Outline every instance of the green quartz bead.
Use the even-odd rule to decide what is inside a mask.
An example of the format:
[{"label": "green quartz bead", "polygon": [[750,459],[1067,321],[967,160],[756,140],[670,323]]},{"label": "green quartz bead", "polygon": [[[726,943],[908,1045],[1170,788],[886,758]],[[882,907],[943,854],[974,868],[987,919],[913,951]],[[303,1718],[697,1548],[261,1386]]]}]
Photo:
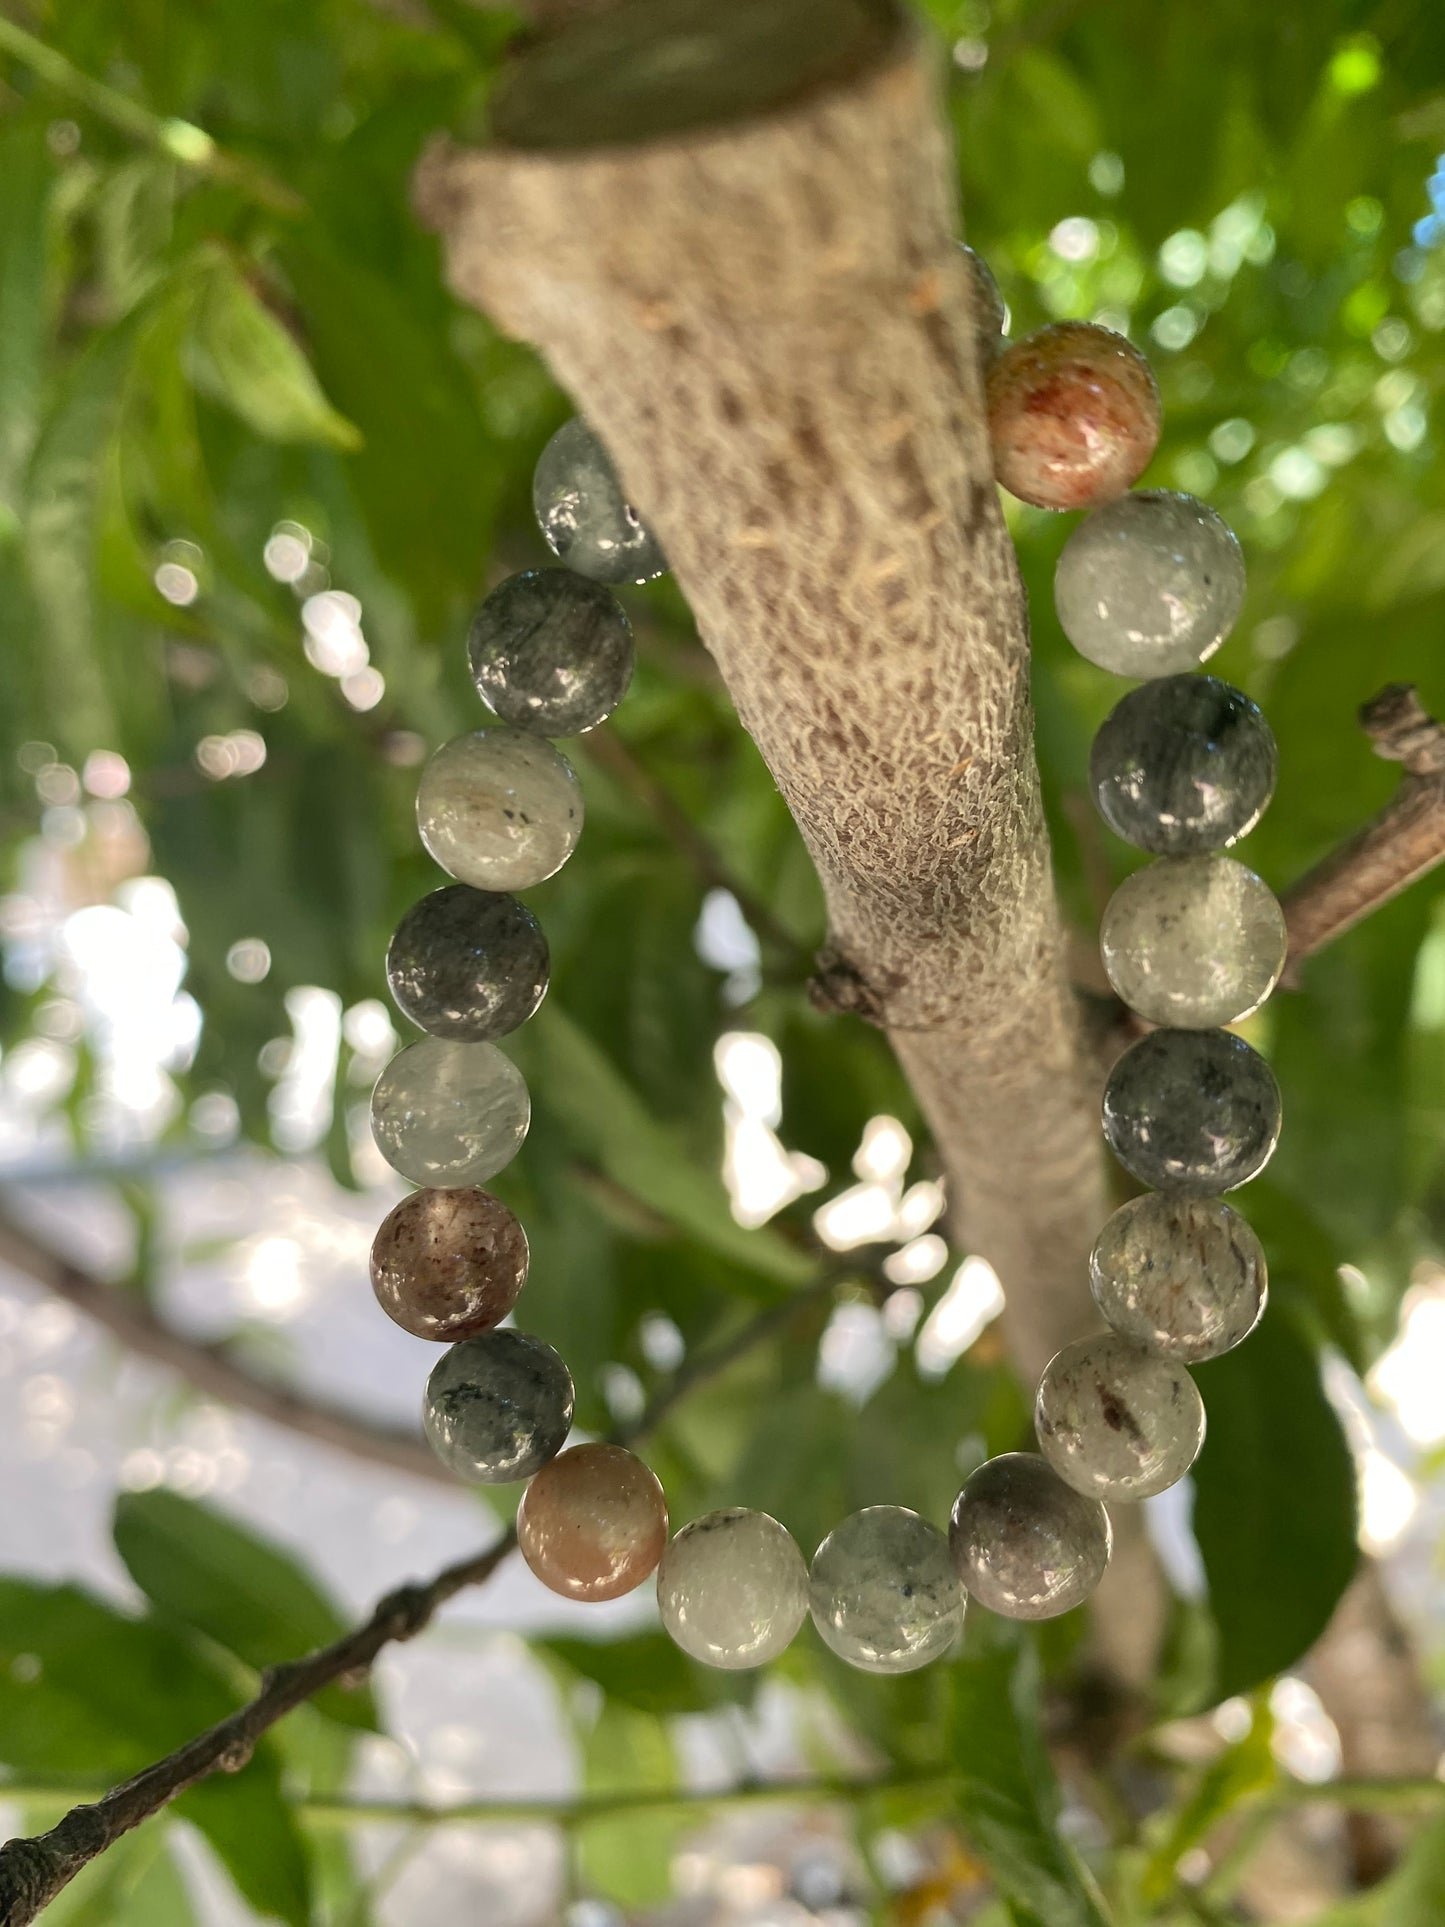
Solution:
[{"label": "green quartz bead", "polygon": [[880,1505],[861,1510],[842,1520],[818,1547],[810,1570],[810,1610],[819,1634],[834,1653],[859,1670],[879,1674],[900,1674],[917,1670],[950,1650],[962,1626],[965,1598],[944,1534],[916,1513],[898,1506]]},{"label": "green quartz bead", "polygon": [[1139,1500],[1167,1489],[1187,1474],[1202,1447],[1205,1427],[1204,1402],[1184,1366],[1112,1332],[1078,1342],[1059,1352],[1044,1371],[1037,1394],[1035,1421],[1041,1450],[1053,1469],[1076,1491],[1099,1501]]},{"label": "green quartz bead", "polygon": [[418,1185],[443,1187],[480,1185],[507,1165],[521,1146],[530,1124],[530,1102],[525,1082],[511,1061],[491,1043],[460,1043],[428,1038],[404,1048],[387,1064],[374,1089],[371,1110],[372,1131],[379,1149],[392,1167]]},{"label": "green quartz bead", "polygon": [[779,1655],[791,1643],[808,1611],[808,1570],[796,1542],[782,1525],[765,1513],[744,1508],[730,1508],[706,1514],[680,1530],[663,1553],[657,1577],[657,1598],[663,1626],[675,1643],[692,1658],[714,1667],[733,1671],[761,1666]]},{"label": "green quartz bead", "polygon": [[1257,1009],[1274,989],[1286,960],[1287,936],[1283,914],[1273,893],[1254,872],[1229,857],[1215,855],[1160,859],[1123,881],[1105,910],[1100,933],[1101,956],[1111,984],[1125,1004],[1156,1025],[1203,1029],[1233,1023]]},{"label": "green quartz bead", "polygon": [[1111,1327],[1125,1337],[1189,1364],[1222,1356],[1250,1335],[1263,1313],[1268,1292],[1265,1254],[1251,1226],[1221,1199],[1174,1197],[1155,1193],[1130,1200],[1109,1218],[1097,1240],[1090,1258],[1091,1289],[1098,1308]]},{"label": "green quartz bead", "polygon": [[989,1460],[971,1475],[954,1503],[949,1536],[954,1563],[968,1592],[983,1606],[1006,1617],[1027,1620],[1050,1619],[1081,1604],[1094,1592],[1107,1567],[1112,1544],[1111,1526],[1103,1506],[1067,1485],[1043,1458],[1033,1454],[1008,1453]]}]

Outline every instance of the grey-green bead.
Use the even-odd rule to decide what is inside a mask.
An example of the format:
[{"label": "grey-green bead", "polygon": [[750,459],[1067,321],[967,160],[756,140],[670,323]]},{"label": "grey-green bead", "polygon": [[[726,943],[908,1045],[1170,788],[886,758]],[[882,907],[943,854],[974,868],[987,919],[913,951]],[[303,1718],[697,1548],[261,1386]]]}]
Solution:
[{"label": "grey-green bead", "polygon": [[489,1485],[517,1482],[531,1477],[560,1451],[571,1429],[575,1386],[560,1354],[543,1341],[512,1329],[499,1329],[455,1345],[439,1360],[428,1381],[423,1410],[424,1429],[435,1454],[463,1480]]},{"label": "grey-green bead", "polygon": [[1095,664],[1124,676],[1153,678],[1192,668],[1214,652],[1232,627],[1244,600],[1244,561],[1236,537],[1214,510],[1191,496],[1164,491],[1139,491],[1123,495],[1094,512],[1073,532],[1060,555],[1055,578],[1055,602],[1062,628],[1077,650]]},{"label": "grey-green bead", "polygon": [[1148,682],[1123,696],[1095,735],[1090,762],[1090,780],[1097,806],[1110,827],[1127,842],[1157,855],[1186,856],[1227,848],[1253,829],[1271,799],[1276,781],[1278,749],[1262,712],[1244,693],[1217,678],[1205,675],[1176,675]]},{"label": "grey-green bead", "polygon": [[1285,963],[1287,935],[1283,914],[1273,893],[1255,873],[1227,856],[1163,858],[1128,877],[1113,894],[1102,919],[1099,948],[1112,987],[1127,1005],[1154,1024],[1203,1029],[1234,1022],[1258,1008],[1273,990]]},{"label": "grey-green bead", "polygon": [[583,825],[583,793],[569,762],[547,742],[520,730],[498,729],[474,732],[446,743],[433,755],[422,774],[417,797],[418,826],[424,846],[441,867],[459,880],[482,890],[513,891],[533,886],[557,873],[575,848]]},{"label": "grey-green bead", "polygon": [[989,1460],[971,1475],[954,1503],[949,1536],[954,1564],[967,1591],[985,1607],[1007,1617],[1025,1620],[1049,1619],[1080,1605],[1095,1591],[1107,1566],[1113,1540],[1105,1508],[1067,1485],[1041,1456],[1011,1452]]},{"label": "grey-green bead", "polygon": [[1067,1346],[1047,1366],[1038,1389],[1034,1419],[1042,1453],[1060,1477],[1082,1495],[1100,1501],[1139,1500],[1165,1490],[1185,1476],[1196,1459],[1204,1439],[1205,1417],[1202,1399],[1184,1366],[1112,1332]]},{"label": "grey-green bead", "polygon": [[434,1036],[468,1042],[484,1042],[514,1031],[534,1013],[546,992],[549,974],[548,944],[536,917],[514,897],[455,884],[433,892],[413,906],[402,919],[388,949],[386,969],[389,985],[398,1007],[415,1025]]},{"label": "grey-green bead", "polygon": [[1267,1062],[1239,1037],[1222,1030],[1160,1029],[1138,1040],[1117,1061],[1107,1082],[1103,1104],[1104,1133],[1117,1158],[1133,1176],[1152,1188],[1192,1196],[1214,1195],[1245,1183],[1265,1167],[1277,1143],[1281,1119],[1280,1089]]},{"label": "grey-green bead", "polygon": [[711,1512],[685,1526],[670,1542],[658,1566],[657,1597],[663,1628],[682,1650],[700,1662],[728,1671],[761,1666],[782,1653],[796,1634],[808,1610],[808,1570],[795,1540],[778,1521],[759,1511],[737,1507]]},{"label": "grey-green bead", "polygon": [[1264,1312],[1267,1294],[1267,1269],[1264,1251],[1250,1225],[1221,1200],[1148,1194],[1125,1203],[1104,1225],[1090,1258],[1091,1290],[1102,1316],[1121,1335],[1185,1363],[1196,1363],[1222,1356],[1250,1335]]},{"label": "grey-green bead", "polygon": [[571,736],[591,730],[612,714],[626,693],[633,671],[632,630],[625,612],[607,588],[567,568],[527,571],[507,578],[481,603],[470,629],[468,643],[471,672],[483,700],[509,725],[548,737]]},{"label": "grey-green bead", "polygon": [[915,1671],[950,1650],[961,1628],[965,1601],[944,1534],[916,1513],[898,1506],[880,1505],[861,1510],[842,1520],[817,1548],[810,1571],[810,1611],[821,1638],[839,1657],[861,1670],[877,1674],[898,1674]]},{"label": "grey-green bead", "polygon": [[372,1131],[379,1149],[392,1167],[418,1185],[441,1187],[482,1184],[511,1161],[525,1138],[530,1122],[530,1099],[520,1072],[495,1045],[427,1038],[406,1047],[389,1062],[374,1088],[371,1109]]},{"label": "grey-green bead", "polygon": [[668,567],[660,546],[624,497],[617,474],[601,441],[579,416],[558,428],[543,450],[534,472],[533,505],[543,536],[563,563],[579,574],[604,584],[651,580]]}]

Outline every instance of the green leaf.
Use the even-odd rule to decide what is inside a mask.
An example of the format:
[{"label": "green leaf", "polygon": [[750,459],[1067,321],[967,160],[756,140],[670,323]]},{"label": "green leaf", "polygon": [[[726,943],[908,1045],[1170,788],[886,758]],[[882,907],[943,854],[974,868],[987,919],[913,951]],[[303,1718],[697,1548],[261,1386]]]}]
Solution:
[{"label": "green leaf", "polygon": [[362,433],[332,407],[298,342],[228,257],[217,252],[208,259],[199,290],[193,340],[201,358],[198,369],[205,386],[263,439],[279,442],[308,442],[346,451],[361,447]]},{"label": "green leaf", "polygon": [[6,184],[0,199],[0,542],[4,541],[18,514],[17,486],[36,434],[46,330],[46,215],[51,173],[45,148],[44,125],[37,120],[18,120],[0,131],[0,176]]},{"label": "green leaf", "polygon": [[[73,1585],[48,1587],[13,1578],[0,1580],[0,1759],[17,1772],[66,1779],[88,1786],[122,1780],[226,1717],[240,1703],[230,1684],[187,1638],[153,1620],[129,1619]],[[308,1927],[309,1876],[302,1844],[282,1793],[275,1751],[263,1743],[242,1771],[198,1784],[175,1807],[205,1833],[243,1893],[262,1914],[278,1916],[295,1927]]]},{"label": "green leaf", "polygon": [[534,1649],[555,1661],[570,1674],[596,1683],[611,1703],[653,1715],[695,1714],[741,1696],[748,1688],[734,1676],[696,1665],[661,1631],[650,1631],[608,1641],[558,1637],[536,1641]]},{"label": "green leaf", "polygon": [[1419,1834],[1394,1872],[1366,1895],[1348,1901],[1317,1916],[1311,1927],[1438,1927],[1445,1914],[1445,1821],[1437,1821]]},{"label": "green leaf", "polygon": [[185,1885],[167,1844],[173,1831],[164,1821],[122,1839],[86,1867],[45,1911],[46,1927],[194,1927],[195,1917]]},{"label": "green leaf", "polygon": [[545,1006],[529,1026],[524,1046],[537,1067],[536,1100],[555,1114],[577,1145],[608,1177],[704,1246],[781,1285],[806,1283],[816,1274],[816,1259],[770,1230],[745,1229],[734,1220],[720,1174],[704,1172],[680,1149],[673,1134],[655,1120],[601,1050],[554,1003]]},{"label": "green leaf", "polygon": [[[584,1823],[575,1834],[579,1868],[589,1888],[627,1908],[649,1906],[668,1898],[672,1858],[680,1837],[692,1822],[675,1807],[651,1811],[621,1812]],[[678,1786],[677,1762],[665,1725],[654,1715],[607,1701],[584,1743],[584,1780],[589,1794],[628,1793],[653,1790],[670,1791]]]},{"label": "green leaf", "polygon": [[959,1775],[960,1818],[966,1833],[1022,1921],[1054,1927],[1110,1927],[1110,1917],[1095,1883],[1057,1827],[1060,1796],[1040,1724],[1038,1651],[1030,1638],[1016,1628],[975,1611],[966,1632],[964,1654],[954,1665],[950,1724],[952,1756]]},{"label": "green leaf", "polygon": [[1322,1388],[1316,1351],[1277,1296],[1250,1342],[1197,1371],[1207,1415],[1207,1444],[1195,1467],[1194,1529],[1208,1577],[1210,1605],[1218,1632],[1217,1697],[1243,1694],[1296,1662],[1324,1629],[1357,1564],[1355,1467],[1337,1415]]},{"label": "green leaf", "polygon": [[[161,1489],[119,1496],[114,1519],[114,1542],[132,1578],[159,1612],[205,1635],[258,1671],[304,1655],[337,1639],[348,1629],[341,1613],[294,1556],[209,1506]],[[370,1690],[346,1691],[333,1686],[314,1698],[315,1708],[346,1725],[376,1731],[377,1711]]]},{"label": "green leaf", "polygon": [[1140,1884],[1144,1900],[1155,1903],[1163,1901],[1174,1887],[1179,1859],[1208,1835],[1215,1825],[1242,1801],[1272,1784],[1278,1778],[1272,1752],[1273,1723],[1266,1701],[1255,1704],[1250,1731],[1241,1741],[1227,1748],[1204,1770],[1193,1792],[1175,1817],[1164,1839],[1146,1863]]}]

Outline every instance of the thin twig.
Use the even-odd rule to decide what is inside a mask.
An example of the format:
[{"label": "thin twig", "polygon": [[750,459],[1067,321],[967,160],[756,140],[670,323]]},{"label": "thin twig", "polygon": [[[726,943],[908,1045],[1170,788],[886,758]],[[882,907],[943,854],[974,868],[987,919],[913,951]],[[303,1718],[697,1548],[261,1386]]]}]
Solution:
[{"label": "thin twig", "polygon": [[293,217],[306,212],[306,204],[293,189],[258,165],[221,147],[207,131],[185,119],[158,116],[135,100],[78,69],[64,54],[0,15],[0,50],[30,70],[42,83],[96,115],[124,135],[171,158],[192,171],[232,187],[271,212]]},{"label": "thin twig", "polygon": [[[197,1782],[218,1771],[239,1771],[249,1760],[259,1738],[286,1715],[330,1683],[361,1683],[384,1645],[416,1636],[452,1596],[489,1578],[517,1544],[513,1528],[483,1553],[446,1569],[427,1583],[404,1586],[381,1601],[367,1621],[330,1645],[298,1661],[268,1670],[253,1701],[94,1803],[77,1805],[44,1835],[10,1841],[0,1849],[0,1927],[27,1927],[85,1865]],[[684,1389],[689,1391],[778,1330],[780,1307],[769,1306],[744,1330],[689,1366]],[[675,1378],[662,1390],[627,1439],[633,1441],[657,1424],[674,1403]],[[831,1277],[805,1289],[797,1303],[817,1296],[836,1280]]]},{"label": "thin twig", "polygon": [[387,1469],[454,1489],[455,1481],[427,1447],[420,1434],[373,1424],[350,1410],[258,1376],[237,1361],[228,1345],[189,1337],[163,1321],[138,1293],[103,1282],[48,1247],[29,1231],[0,1214],[0,1261],[17,1269],[107,1331],[129,1350],[177,1372],[203,1393],[306,1437]]},{"label": "thin twig", "polygon": [[1302,962],[1445,860],[1445,727],[1428,715],[1411,685],[1389,685],[1362,708],[1360,720],[1378,755],[1402,763],[1406,773],[1393,799],[1376,818],[1298,881],[1282,900],[1289,934],[1289,959],[1284,982],[1296,984]]}]

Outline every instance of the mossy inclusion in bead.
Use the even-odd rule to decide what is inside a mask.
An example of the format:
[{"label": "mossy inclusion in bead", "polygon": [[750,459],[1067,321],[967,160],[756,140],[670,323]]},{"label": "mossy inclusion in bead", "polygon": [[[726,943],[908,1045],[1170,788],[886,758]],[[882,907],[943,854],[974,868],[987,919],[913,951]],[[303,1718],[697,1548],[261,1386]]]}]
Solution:
[{"label": "mossy inclusion in bead", "polygon": [[1188,1028],[1207,1028],[1234,1022],[1258,1008],[1272,992],[1285,963],[1287,936],[1283,914],[1273,893],[1254,872],[1225,855],[1161,859],[1128,877],[1116,890],[1101,919],[1100,950],[1109,981],[1125,1004],[1153,1023]]},{"label": "mossy inclusion in bead", "polygon": [[986,397],[995,476],[1005,489],[1034,506],[1056,510],[1086,509],[1117,497],[1135,481],[1150,461],[1160,436],[1161,412],[1157,386],[1146,359],[1124,337],[1089,322],[1058,322],[1006,348],[987,370]]},{"label": "mossy inclusion in bead", "polygon": [[493,1328],[512,1310],[527,1279],[529,1247],[522,1225],[508,1208],[482,1189],[462,1188],[423,1188],[401,1201],[379,1227],[370,1254],[370,1276],[379,1304],[398,1325],[418,1337],[447,1343],[475,1336]]},{"label": "mossy inclusion in bead", "polygon": [[1235,535],[1211,507],[1191,496],[1165,491],[1138,491],[1106,504],[1080,524],[1064,546],[1055,573],[1055,601],[1060,623],[1074,647],[1092,663],[1121,675],[1151,679],[1191,669],[1212,654],[1232,628],[1244,600],[1245,578],[1243,556]]},{"label": "mossy inclusion in bead", "polygon": [[707,1514],[682,1529],[667,1546],[658,1569],[657,1593],[662,1625],[678,1646],[696,1660],[728,1671],[761,1666],[782,1653],[796,1634],[809,1608],[808,1573],[802,1554],[787,1529],[765,1513],[745,1508],[728,1508]]},{"label": "mossy inclusion in bead", "polygon": [[1119,1058],[1108,1079],[1102,1104],[1105,1136],[1122,1165],[1146,1186],[1183,1195],[1206,1196],[1230,1190],[1256,1176],[1272,1156],[1281,1126],[1280,1090],[1268,1063],[1243,1040],[1224,1030],[1160,1029],[1140,1039]]},{"label": "mossy inclusion in bead", "polygon": [[538,1338],[510,1329],[501,1329],[453,1346],[436,1365],[428,1381],[423,1410],[425,1435],[440,1459],[460,1478],[477,1484],[505,1484],[530,1478],[561,1450],[571,1426],[575,1394],[571,1376],[558,1353]]},{"label": "mossy inclusion in bead", "polygon": [[1212,676],[1182,674],[1151,681],[1123,696],[1095,735],[1090,758],[1090,780],[1096,804],[1111,829],[1130,844],[1158,855],[1189,856],[1229,847],[1254,828],[1274,793],[1278,756],[1273,735],[1260,709],[1241,691]]},{"label": "mossy inclusion in bead", "polygon": [[522,1075],[495,1045],[424,1039],[403,1049],[389,1063],[374,1088],[371,1110],[372,1131],[379,1149],[393,1168],[419,1185],[453,1186],[481,1184],[505,1167],[520,1148],[530,1124],[530,1100]]},{"label": "mossy inclusion in bead", "polygon": [[533,504],[542,534],[562,562],[582,576],[608,584],[650,580],[663,572],[667,565],[660,546],[625,498],[611,460],[597,435],[577,416],[557,430],[543,450],[534,473]]},{"label": "mossy inclusion in bead", "polygon": [[444,744],[427,763],[418,788],[417,819],[422,842],[439,865],[458,880],[481,890],[505,892],[529,888],[557,873],[575,848],[583,826],[583,793],[569,762],[547,742],[520,730],[498,729],[475,732]]},{"label": "mossy inclusion in bead", "polygon": [[951,1554],[963,1584],[978,1603],[1003,1616],[1025,1620],[1050,1619],[1083,1603],[1097,1587],[1108,1564],[1112,1543],[1111,1526],[1103,1506],[1075,1491],[1037,1454],[1007,1453],[987,1461],[968,1478],[953,1507],[949,1535]]},{"label": "mossy inclusion in bead", "polygon": [[524,1494],[517,1516],[518,1544],[527,1565],[543,1584],[563,1597],[588,1602],[611,1600],[634,1590],[656,1567],[668,1540],[668,1512],[661,1485],[649,1468],[625,1447],[603,1442],[588,1442],[561,1453],[535,1475]]},{"label": "mossy inclusion in bead", "polygon": [[1268,1295],[1265,1253],[1250,1225],[1223,1201],[1151,1194],[1128,1201],[1108,1219],[1097,1240],[1090,1258],[1091,1290],[1102,1316],[1121,1335],[1185,1363],[1199,1363],[1225,1354],[1250,1335],[1263,1313]]},{"label": "mossy inclusion in bead", "polygon": [[965,1598],[944,1536],[935,1526],[904,1507],[881,1505],[863,1509],[842,1520],[817,1548],[810,1571],[810,1613],[822,1639],[839,1657],[861,1670],[879,1674],[899,1674],[918,1670],[951,1649],[962,1624]]},{"label": "mossy inclusion in bead", "polygon": [[633,672],[632,631],[625,612],[607,588],[568,569],[547,569],[511,575],[486,597],[473,620],[468,639],[470,667],[480,695],[505,723],[545,736],[571,736],[591,730],[611,715],[625,695]]},{"label": "mossy inclusion in bead", "polygon": [[388,983],[398,1007],[417,1026],[432,1035],[459,1041],[483,1042],[508,1034],[527,1021],[538,1007],[546,991],[550,971],[548,944],[536,916],[514,897],[455,884],[430,893],[406,912],[391,941],[386,964]]},{"label": "mossy inclusion in bead", "polygon": [[1204,1441],[1205,1417],[1201,1396],[1183,1365],[1111,1332],[1067,1346],[1047,1366],[1038,1389],[1034,1419],[1041,1449],[1053,1469],[1075,1490],[1098,1501],[1141,1500],[1175,1484],[1190,1470]]}]

